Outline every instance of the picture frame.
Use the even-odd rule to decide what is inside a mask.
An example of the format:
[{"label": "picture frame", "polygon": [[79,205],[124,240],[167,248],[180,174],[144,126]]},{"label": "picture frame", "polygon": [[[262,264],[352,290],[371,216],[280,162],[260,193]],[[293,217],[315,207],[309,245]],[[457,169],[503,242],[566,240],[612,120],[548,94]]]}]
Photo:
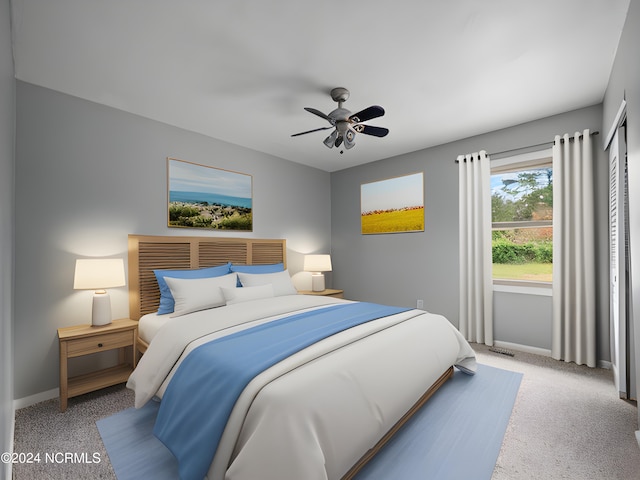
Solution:
[{"label": "picture frame", "polygon": [[253,177],[247,174],[167,157],[167,226],[173,228],[192,228],[227,231],[253,231],[252,212],[252,197]]},{"label": "picture frame", "polygon": [[362,235],[396,233],[419,232],[424,231],[425,226],[424,205],[424,172],[410,174],[367,183],[361,184],[361,231]]}]

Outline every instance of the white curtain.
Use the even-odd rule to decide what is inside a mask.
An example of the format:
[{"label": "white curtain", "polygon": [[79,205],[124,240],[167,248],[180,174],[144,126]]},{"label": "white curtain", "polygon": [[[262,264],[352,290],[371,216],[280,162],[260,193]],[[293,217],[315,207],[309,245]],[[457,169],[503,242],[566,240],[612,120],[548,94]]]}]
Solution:
[{"label": "white curtain", "polygon": [[567,133],[562,137],[556,136],[553,148],[553,174],[554,178],[553,207],[553,308],[552,358],[596,367],[596,307],[595,250],[593,160],[592,143],[588,129],[581,134],[576,132],[571,139]]},{"label": "white curtain", "polygon": [[459,247],[460,267],[460,279],[459,330],[468,341],[493,345],[493,295],[492,274],[491,227],[490,160],[485,151],[458,156],[459,174],[459,219],[460,241]]}]

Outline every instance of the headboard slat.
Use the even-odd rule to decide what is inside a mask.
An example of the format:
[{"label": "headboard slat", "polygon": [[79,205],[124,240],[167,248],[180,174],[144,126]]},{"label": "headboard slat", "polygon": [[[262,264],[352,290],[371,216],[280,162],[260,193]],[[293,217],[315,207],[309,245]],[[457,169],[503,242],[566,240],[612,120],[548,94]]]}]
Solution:
[{"label": "headboard slat", "polygon": [[253,251],[253,264],[266,264],[281,263],[282,256],[279,245],[271,242],[266,243],[254,242],[252,247]]},{"label": "headboard slat", "polygon": [[190,269],[217,266],[229,262],[248,265],[261,264],[284,263],[286,269],[286,239],[220,238],[198,237],[129,235],[129,252],[128,256],[129,272],[129,290],[130,318],[137,320],[143,315],[157,311],[160,295],[154,272],[157,269]]},{"label": "headboard slat", "polygon": [[199,244],[199,249],[200,266],[215,266],[230,262],[238,264],[245,264],[247,260],[247,246],[246,242],[208,242]]}]

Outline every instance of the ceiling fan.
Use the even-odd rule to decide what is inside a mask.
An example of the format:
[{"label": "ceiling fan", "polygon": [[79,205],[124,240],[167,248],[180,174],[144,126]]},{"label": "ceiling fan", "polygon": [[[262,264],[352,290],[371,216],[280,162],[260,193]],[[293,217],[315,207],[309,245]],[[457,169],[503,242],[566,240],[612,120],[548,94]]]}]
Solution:
[{"label": "ceiling fan", "polygon": [[356,133],[361,133],[378,137],[385,137],[390,131],[385,128],[368,125],[361,123],[375,118],[383,116],[385,112],[381,106],[375,105],[353,114],[348,110],[343,107],[343,103],[349,98],[350,92],[345,88],[339,87],[331,90],[331,96],[334,101],[338,103],[338,108],[329,113],[328,115],[316,109],[309,107],[304,107],[305,110],[318,116],[328,121],[330,126],[315,129],[298,133],[292,135],[292,137],[298,136],[318,131],[336,128],[323,142],[328,148],[339,147],[344,143],[346,149],[352,148],[355,144],[355,137]]}]

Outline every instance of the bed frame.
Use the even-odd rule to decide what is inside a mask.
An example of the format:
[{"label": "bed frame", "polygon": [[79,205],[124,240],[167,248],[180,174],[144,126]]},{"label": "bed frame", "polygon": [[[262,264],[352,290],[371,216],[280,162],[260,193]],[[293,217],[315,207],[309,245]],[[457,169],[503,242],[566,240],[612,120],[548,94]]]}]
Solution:
[{"label": "bed frame", "polygon": [[453,367],[449,367],[423,395],[401,419],[377,442],[375,446],[362,456],[358,462],[343,476],[341,480],[352,480],[357,474],[385,445],[402,427],[435,393],[448,380],[452,378],[454,371]]},{"label": "bed frame", "polygon": [[[230,262],[237,264],[256,265],[263,264],[284,263],[286,269],[286,239],[271,239],[163,236],[129,235],[128,245],[130,319],[137,320],[143,315],[157,311],[159,303],[160,294],[153,269],[190,269],[217,266]],[[365,464],[375,456],[390,439],[427,401],[445,382],[453,376],[453,367],[449,367],[442,375],[398,422],[343,476],[341,480],[351,480]],[[149,346],[138,338],[138,349],[142,354]]]}]

